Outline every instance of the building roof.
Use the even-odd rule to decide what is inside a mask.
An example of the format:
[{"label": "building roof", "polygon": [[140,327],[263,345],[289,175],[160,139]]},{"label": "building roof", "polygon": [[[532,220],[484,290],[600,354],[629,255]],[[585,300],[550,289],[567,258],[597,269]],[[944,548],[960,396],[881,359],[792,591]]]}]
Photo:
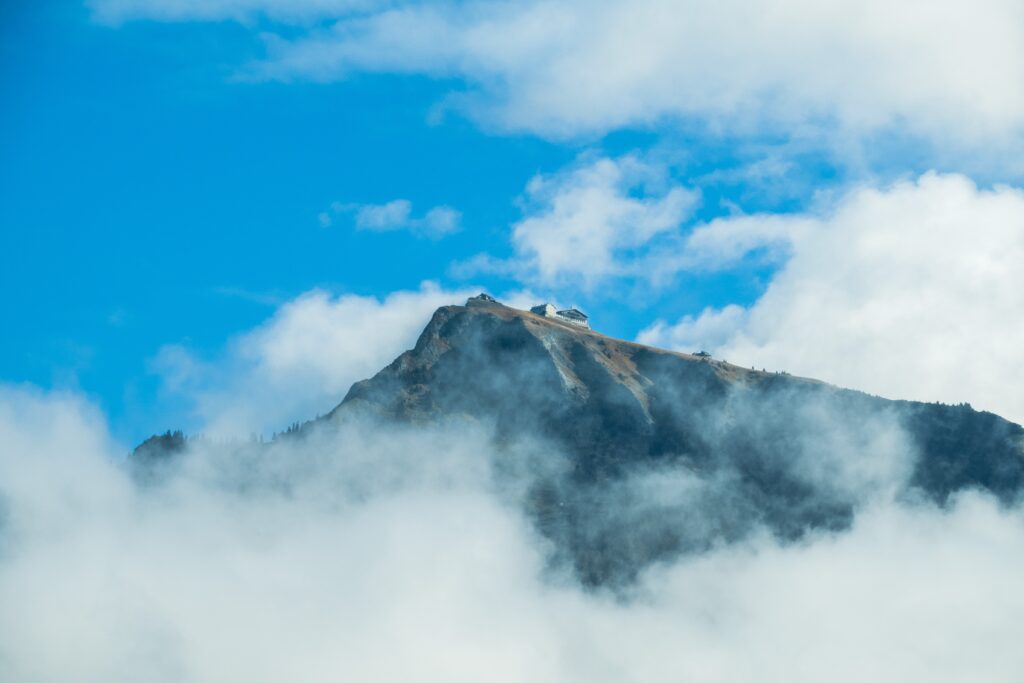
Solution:
[{"label": "building roof", "polygon": [[581,320],[587,320],[588,316],[581,311],[575,308],[566,309],[557,311],[557,315],[567,317],[573,318]]}]

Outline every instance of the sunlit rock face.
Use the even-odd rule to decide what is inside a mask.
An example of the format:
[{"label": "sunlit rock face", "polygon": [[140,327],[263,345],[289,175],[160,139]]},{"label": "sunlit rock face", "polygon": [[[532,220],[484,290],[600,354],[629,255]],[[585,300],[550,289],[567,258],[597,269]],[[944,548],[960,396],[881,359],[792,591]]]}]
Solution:
[{"label": "sunlit rock face", "polygon": [[996,416],[961,406],[892,401],[786,374],[747,369],[701,355],[673,353],[623,341],[494,302],[474,299],[464,305],[439,308],[415,345],[374,377],[356,384],[326,421],[340,422],[355,414],[416,425],[471,420],[492,426],[499,447],[529,441],[541,452],[526,502],[539,529],[555,543],[556,551],[588,584],[625,583],[641,569],[657,560],[729,542],[763,529],[785,539],[797,539],[811,529],[842,529],[849,525],[858,507],[880,497],[922,498],[941,503],[957,490],[978,486],[1009,502],[1024,484],[1023,429]]}]

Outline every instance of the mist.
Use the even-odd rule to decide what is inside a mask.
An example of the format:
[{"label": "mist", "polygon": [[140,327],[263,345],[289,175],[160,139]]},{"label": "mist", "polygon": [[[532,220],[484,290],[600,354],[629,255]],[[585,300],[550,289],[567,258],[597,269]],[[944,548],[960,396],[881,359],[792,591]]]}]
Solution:
[{"label": "mist", "polygon": [[[528,513],[530,491],[538,477],[559,477],[559,455],[542,442],[498,449],[483,423],[387,429],[357,421],[301,439],[282,439],[258,452],[243,444],[196,440],[181,459],[154,478],[140,478],[108,435],[104,416],[80,397],[5,387],[0,394],[0,679],[21,681],[430,680],[443,681],[860,680],[1017,681],[1024,665],[1015,630],[1024,614],[1019,568],[1024,560],[1024,514],[979,492],[962,492],[943,506],[891,493],[857,495],[857,515],[844,530],[811,530],[794,541],[757,525],[732,540],[713,535],[698,549],[652,563],[626,588],[585,587]],[[699,472],[648,470],[626,480],[606,498],[605,518],[643,533],[660,516],[707,525],[728,486]],[[846,491],[861,491],[866,480],[853,468]]]}]

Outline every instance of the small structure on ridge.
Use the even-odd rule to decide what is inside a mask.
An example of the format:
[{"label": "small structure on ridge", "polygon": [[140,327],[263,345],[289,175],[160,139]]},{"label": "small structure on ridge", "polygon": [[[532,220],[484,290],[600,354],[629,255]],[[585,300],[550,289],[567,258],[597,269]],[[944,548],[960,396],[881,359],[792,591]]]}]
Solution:
[{"label": "small structure on ridge", "polygon": [[531,308],[530,312],[543,317],[551,318],[577,326],[588,329],[590,329],[587,315],[581,311],[575,308],[560,310],[556,310],[554,306],[548,302]]},{"label": "small structure on ridge", "polygon": [[483,304],[495,304],[500,303],[493,297],[483,292],[478,295],[467,299],[466,305]]}]

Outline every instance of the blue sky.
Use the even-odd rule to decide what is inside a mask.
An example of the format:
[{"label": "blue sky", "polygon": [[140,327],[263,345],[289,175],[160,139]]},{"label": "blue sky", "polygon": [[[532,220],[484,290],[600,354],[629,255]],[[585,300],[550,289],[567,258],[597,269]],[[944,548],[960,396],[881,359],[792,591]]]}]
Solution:
[{"label": "blue sky", "polygon": [[[486,247],[516,212],[510,201],[530,174],[573,155],[538,140],[491,138],[461,121],[430,127],[424,118],[439,89],[429,83],[374,79],[338,86],[237,84],[228,79],[233,65],[255,48],[247,33],[232,27],[137,25],[117,30],[93,24],[86,9],[54,3],[22,7],[5,26],[2,193],[3,317],[17,322],[3,338],[0,372],[6,379],[50,385],[71,384],[97,396],[115,415],[131,410],[131,402],[154,400],[146,362],[162,343],[186,339],[201,350],[217,347],[231,334],[268,316],[268,304],[315,286],[371,294],[417,286],[421,280],[444,278],[448,260]],[[355,234],[347,225],[322,230],[315,217],[333,201],[386,202],[399,194],[417,205],[447,203],[459,206],[472,226],[442,243],[395,235]]]},{"label": "blue sky", "polygon": [[[0,303],[7,333],[0,337],[0,380],[82,392],[103,408],[116,434],[128,442],[169,427],[203,428],[199,396],[240,387],[240,379],[202,379],[203,390],[175,390],[165,362],[169,349],[205,366],[236,366],[238,340],[283,318],[288,305],[311,291],[384,300],[394,292],[420,292],[423,281],[451,293],[479,287],[512,299],[551,298],[586,309],[602,333],[683,348],[704,345],[746,364],[758,363],[828,375],[850,351],[838,348],[816,360],[764,330],[783,321],[763,311],[795,309],[790,298],[774,304],[765,292],[823,292],[818,276],[788,266],[822,262],[810,233],[861,235],[836,216],[857,216],[865,191],[875,191],[894,208],[879,219],[905,224],[897,205],[899,183],[909,183],[912,204],[955,193],[952,178],[967,181],[967,204],[1013,193],[1022,106],[993,96],[1015,73],[990,73],[977,92],[958,94],[954,66],[933,88],[911,68],[901,89],[903,52],[894,51],[897,68],[871,66],[875,36],[852,36],[849,60],[865,74],[834,90],[835,69],[818,78],[806,65],[823,46],[810,43],[796,56],[739,35],[748,68],[731,66],[709,45],[679,58],[669,51],[645,61],[594,52],[608,29],[571,2],[559,3],[573,28],[555,41],[507,6],[478,3],[344,3],[212,2],[108,0],[86,6],[63,2],[7,3],[3,12],[0,130]],[[865,368],[825,378],[871,390],[923,398],[986,393],[976,386],[916,384],[929,367],[891,385],[874,382],[885,370]],[[895,298],[884,288],[852,301],[827,300],[814,305],[852,307],[818,335],[838,337],[853,315]],[[980,241],[996,253],[1018,244],[1015,213]],[[359,218],[398,199],[412,210],[373,229]],[[455,213],[457,230],[431,235],[427,213],[436,206]],[[274,415],[245,427],[268,432],[301,414]],[[883,343],[907,338],[899,327],[871,331]],[[919,179],[932,169],[948,184],[936,190]],[[939,53],[939,42],[918,46],[923,64]],[[729,22],[705,15],[693,21],[720,28]],[[896,73],[894,89],[870,69]],[[329,406],[338,396],[324,394],[308,405]],[[549,11],[537,3],[522,3],[521,13]],[[588,235],[593,225],[606,225],[602,242]],[[924,266],[941,264],[942,254],[924,254]],[[937,32],[956,20],[937,12]],[[1002,364],[1016,360],[1011,351],[995,351]],[[959,225],[974,226],[971,205]],[[942,328],[943,309],[927,318]],[[698,67],[679,71],[684,56]],[[572,265],[565,249],[587,263]],[[823,35],[844,23],[824,23]]]}]

